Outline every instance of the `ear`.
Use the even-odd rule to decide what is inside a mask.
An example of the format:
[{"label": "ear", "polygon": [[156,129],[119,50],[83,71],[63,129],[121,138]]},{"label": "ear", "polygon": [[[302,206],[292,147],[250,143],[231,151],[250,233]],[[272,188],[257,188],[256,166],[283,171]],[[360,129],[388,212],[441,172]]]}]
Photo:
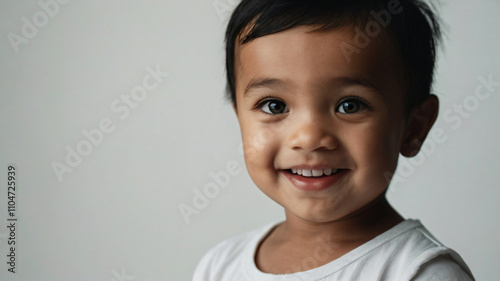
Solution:
[{"label": "ear", "polygon": [[400,150],[401,154],[406,157],[412,157],[418,154],[430,130],[437,119],[439,108],[439,101],[437,96],[431,94],[421,103],[412,109],[408,118]]}]

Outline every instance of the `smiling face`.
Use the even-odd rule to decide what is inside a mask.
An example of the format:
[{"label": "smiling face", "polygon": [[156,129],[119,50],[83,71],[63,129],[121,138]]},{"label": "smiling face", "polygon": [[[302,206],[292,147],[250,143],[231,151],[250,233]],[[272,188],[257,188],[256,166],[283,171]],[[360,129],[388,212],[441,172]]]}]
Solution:
[{"label": "smiling face", "polygon": [[265,194],[285,208],[287,213],[308,221],[321,222],[333,221],[345,217],[366,205],[382,194],[388,186],[387,174],[394,172],[406,129],[404,106],[405,88],[400,61],[386,38],[382,36],[373,40],[359,53],[354,53],[349,63],[341,50],[341,42],[354,46],[353,35],[348,29],[314,32],[312,26],[303,26],[258,38],[245,45],[236,47],[236,112],[243,140],[246,166],[253,181]]}]

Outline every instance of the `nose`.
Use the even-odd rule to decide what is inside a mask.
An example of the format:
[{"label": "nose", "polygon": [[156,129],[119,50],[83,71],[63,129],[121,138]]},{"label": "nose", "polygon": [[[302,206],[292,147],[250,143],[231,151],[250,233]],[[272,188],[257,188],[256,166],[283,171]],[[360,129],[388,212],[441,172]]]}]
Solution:
[{"label": "nose", "polygon": [[292,126],[291,127],[291,132],[288,139],[288,146],[293,150],[302,149],[307,151],[324,150],[332,150],[338,147],[338,141],[335,135],[333,121],[327,116],[321,116],[318,114],[309,114],[311,115],[301,118],[295,118]]}]

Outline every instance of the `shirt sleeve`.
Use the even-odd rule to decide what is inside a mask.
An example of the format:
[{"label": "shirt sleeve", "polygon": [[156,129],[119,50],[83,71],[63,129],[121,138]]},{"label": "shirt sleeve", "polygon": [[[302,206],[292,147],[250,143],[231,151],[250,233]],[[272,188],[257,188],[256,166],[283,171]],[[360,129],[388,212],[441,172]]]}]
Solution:
[{"label": "shirt sleeve", "polygon": [[467,274],[450,256],[446,254],[437,256],[421,266],[417,273],[410,281],[475,281],[474,277]]},{"label": "shirt sleeve", "polygon": [[207,281],[214,280],[211,276],[211,272],[212,262],[213,256],[212,251],[208,251],[202,258],[198,263],[195,269],[193,276],[193,281]]}]

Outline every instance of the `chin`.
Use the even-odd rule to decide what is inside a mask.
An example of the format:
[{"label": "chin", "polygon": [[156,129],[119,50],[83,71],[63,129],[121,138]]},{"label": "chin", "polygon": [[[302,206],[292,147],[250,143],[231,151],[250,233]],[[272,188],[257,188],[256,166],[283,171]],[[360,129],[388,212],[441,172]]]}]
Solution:
[{"label": "chin", "polygon": [[330,209],[317,210],[290,210],[290,208],[287,212],[292,214],[296,217],[301,219],[305,221],[317,223],[322,223],[334,221],[340,219],[346,215],[342,214],[336,213],[334,211]]}]

